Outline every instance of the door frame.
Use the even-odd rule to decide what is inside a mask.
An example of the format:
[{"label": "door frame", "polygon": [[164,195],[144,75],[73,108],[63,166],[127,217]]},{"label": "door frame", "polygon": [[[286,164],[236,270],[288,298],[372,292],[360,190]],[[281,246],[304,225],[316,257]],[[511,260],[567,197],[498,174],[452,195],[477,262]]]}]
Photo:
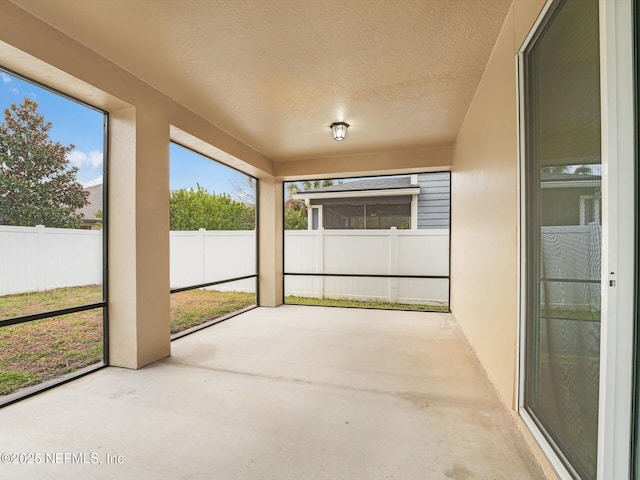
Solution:
[{"label": "door frame", "polygon": [[[602,175],[602,266],[601,281],[602,295],[597,479],[601,480],[630,478],[632,457],[631,444],[634,333],[635,253],[634,225],[635,219],[635,193],[634,176],[635,150],[633,44],[633,0],[599,0]],[[535,37],[553,6],[561,0],[548,0],[517,55],[518,135],[518,175],[520,199],[518,246],[520,254],[519,268],[518,377],[516,397],[518,412],[562,480],[576,478],[559,453],[550,444],[524,408],[525,364],[526,272],[525,177],[525,142],[523,97],[524,91],[524,52]]]}]

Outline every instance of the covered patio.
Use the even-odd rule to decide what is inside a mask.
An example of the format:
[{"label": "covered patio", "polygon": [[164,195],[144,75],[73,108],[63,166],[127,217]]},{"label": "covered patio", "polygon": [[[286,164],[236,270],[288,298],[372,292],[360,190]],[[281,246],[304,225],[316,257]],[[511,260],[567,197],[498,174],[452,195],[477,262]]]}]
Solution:
[{"label": "covered patio", "polygon": [[[349,2],[131,0],[118,2],[65,0],[0,0],[0,73],[16,74],[103,113],[104,226],[100,261],[103,284],[100,302],[0,319],[0,328],[99,307],[103,317],[104,348],[99,371],[0,409],[0,478],[451,479],[509,479],[616,480],[640,478],[640,397],[638,311],[638,140],[637,133],[640,8],[637,0],[368,0]],[[447,265],[448,313],[397,312],[286,305],[286,280],[295,275],[318,275],[317,271],[286,271],[285,198],[287,182],[429,174],[450,174]],[[170,149],[174,143],[255,179],[255,259],[251,269],[224,280],[255,280],[255,309],[173,342],[171,338]],[[349,123],[348,137],[336,142],[329,125]],[[321,272],[351,278],[382,275],[381,271]],[[559,256],[543,249],[547,238],[567,246]],[[590,179],[588,192],[575,188]],[[380,256],[388,268],[392,254]]]},{"label": "covered patio", "polygon": [[48,478],[53,479],[117,478],[192,479],[210,478],[309,479],[359,478],[364,479],[545,479],[511,416],[501,402],[463,336],[452,314],[293,306],[258,308],[174,342],[171,357],[139,370],[110,367],[14,405],[1,412],[0,444],[5,452],[33,452],[41,464],[2,464],[2,475],[14,479]]}]

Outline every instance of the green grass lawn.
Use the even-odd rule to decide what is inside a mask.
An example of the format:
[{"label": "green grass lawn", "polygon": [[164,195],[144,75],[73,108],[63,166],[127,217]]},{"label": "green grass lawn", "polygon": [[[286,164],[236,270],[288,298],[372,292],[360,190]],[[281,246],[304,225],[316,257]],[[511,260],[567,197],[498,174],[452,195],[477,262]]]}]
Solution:
[{"label": "green grass lawn", "polygon": [[[0,327],[0,396],[10,394],[21,388],[32,386],[76,371],[87,366],[97,364],[103,360],[103,323],[102,308],[8,326]],[[220,292],[208,290],[192,290],[171,295],[171,332],[176,333],[254,304],[256,295],[236,292]],[[0,296],[0,319],[12,318],[18,316],[97,302],[102,298],[102,286],[87,286],[13,295]]]},{"label": "green grass lawn", "polygon": [[211,290],[201,290],[197,289],[184,292],[171,294],[171,334],[176,333],[250,306],[256,304],[256,297],[254,293],[232,292],[222,292]]},{"label": "green grass lawn", "polygon": [[[102,308],[15,325],[0,327],[0,395],[6,395],[20,388],[29,386],[67,374],[103,360]],[[1,306],[6,297],[0,297]]]},{"label": "green grass lawn", "polygon": [[375,301],[363,301],[339,299],[323,299],[304,297],[288,296],[285,299],[285,304],[324,306],[353,307],[394,310],[412,310],[448,312],[448,306],[437,305],[417,304],[406,304]]}]

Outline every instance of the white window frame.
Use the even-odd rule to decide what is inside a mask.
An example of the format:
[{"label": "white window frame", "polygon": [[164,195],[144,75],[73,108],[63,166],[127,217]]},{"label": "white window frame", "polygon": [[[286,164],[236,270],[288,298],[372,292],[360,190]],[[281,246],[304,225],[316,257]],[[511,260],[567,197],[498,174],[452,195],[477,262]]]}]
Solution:
[{"label": "white window frame", "polygon": [[418,196],[419,195],[415,194],[411,196],[411,210],[410,229],[413,230],[418,230]]},{"label": "white window frame", "polygon": [[[633,347],[634,331],[634,213],[634,144],[633,11],[632,0],[599,0],[600,28],[602,171],[602,195],[600,205],[602,220],[602,295],[597,480],[630,479],[633,451],[631,451],[632,399],[634,363]],[[519,267],[518,378],[517,400],[518,412],[561,479],[570,480],[574,478],[524,408],[525,362],[525,303],[526,271],[525,189],[524,166],[525,156],[524,141],[525,137],[522,105],[524,89],[522,71],[525,51],[552,5],[559,0],[548,0],[517,55],[518,89],[519,175],[520,209],[518,238],[520,257]]]},{"label": "white window frame", "polygon": [[593,215],[593,222],[600,223],[601,212],[601,208],[599,196],[593,195],[579,195],[579,203],[580,225],[587,225],[591,223],[589,218],[587,216],[587,206],[589,203],[592,207]]},{"label": "white window frame", "polygon": [[307,215],[308,231],[314,230],[313,225],[313,209],[317,210],[318,220],[318,229],[323,229],[323,210],[322,205],[312,205],[310,199],[306,198],[305,202],[308,214]]}]

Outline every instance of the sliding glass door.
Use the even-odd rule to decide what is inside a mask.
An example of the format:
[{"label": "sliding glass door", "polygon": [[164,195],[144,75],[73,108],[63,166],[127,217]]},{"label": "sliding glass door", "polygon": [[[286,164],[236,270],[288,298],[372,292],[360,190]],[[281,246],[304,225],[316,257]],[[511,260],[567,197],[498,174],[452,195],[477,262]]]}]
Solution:
[{"label": "sliding glass door", "polygon": [[554,3],[523,54],[523,89],[524,189],[525,301],[524,408],[571,474],[577,478],[595,479],[597,466],[601,297],[601,228],[602,224],[600,78],[598,0],[562,0]]}]

